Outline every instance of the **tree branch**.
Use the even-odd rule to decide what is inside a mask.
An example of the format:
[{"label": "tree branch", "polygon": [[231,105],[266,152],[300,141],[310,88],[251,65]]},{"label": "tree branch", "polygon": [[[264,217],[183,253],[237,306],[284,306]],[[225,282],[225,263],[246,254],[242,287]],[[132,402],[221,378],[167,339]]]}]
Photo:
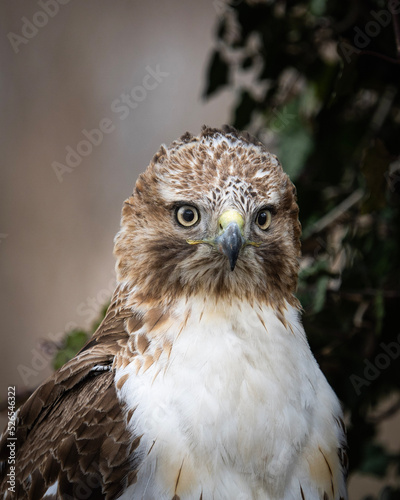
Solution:
[{"label": "tree branch", "polygon": [[309,229],[304,231],[303,235],[303,239],[307,239],[314,234],[320,232],[330,225],[344,213],[361,200],[364,194],[361,188],[355,191],[348,197],[344,200],[336,207],[323,217],[314,223]]}]

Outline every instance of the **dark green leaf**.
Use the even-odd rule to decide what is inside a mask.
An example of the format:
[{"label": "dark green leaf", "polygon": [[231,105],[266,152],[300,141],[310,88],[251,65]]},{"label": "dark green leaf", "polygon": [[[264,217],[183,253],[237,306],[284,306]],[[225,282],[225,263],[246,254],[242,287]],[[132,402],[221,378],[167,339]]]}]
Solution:
[{"label": "dark green leaf", "polygon": [[205,97],[209,97],[221,88],[227,85],[229,81],[230,68],[218,50],[213,53],[210,61],[208,71],[208,83],[203,95]]},{"label": "dark green leaf", "polygon": [[235,112],[234,126],[239,129],[243,129],[247,127],[251,120],[252,114],[256,109],[258,104],[247,90],[246,90],[241,93]]},{"label": "dark green leaf", "polygon": [[386,474],[387,468],[390,462],[390,457],[387,453],[382,446],[376,445],[370,443],[365,445],[363,449],[363,459],[359,468],[360,472],[365,473],[372,474],[379,477],[382,477]]}]

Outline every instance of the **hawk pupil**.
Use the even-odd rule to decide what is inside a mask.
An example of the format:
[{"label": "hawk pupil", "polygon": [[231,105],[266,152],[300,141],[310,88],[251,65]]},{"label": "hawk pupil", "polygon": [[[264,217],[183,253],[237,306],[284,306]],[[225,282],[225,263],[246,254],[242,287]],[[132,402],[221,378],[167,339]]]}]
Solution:
[{"label": "hawk pupil", "polygon": [[186,222],[190,222],[193,221],[195,215],[194,214],[193,210],[189,209],[185,209],[182,215],[182,217]]},{"label": "hawk pupil", "polygon": [[267,221],[267,214],[265,212],[261,212],[258,217],[258,222],[260,226],[263,226]]}]

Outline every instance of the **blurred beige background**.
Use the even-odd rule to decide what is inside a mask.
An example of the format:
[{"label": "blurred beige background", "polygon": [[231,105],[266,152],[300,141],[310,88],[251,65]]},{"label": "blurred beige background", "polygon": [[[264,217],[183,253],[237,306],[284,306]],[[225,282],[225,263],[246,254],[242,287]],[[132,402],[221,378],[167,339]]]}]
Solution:
[{"label": "blurred beige background", "polygon": [[[1,41],[1,93],[0,250],[0,273],[1,361],[0,400],[5,400],[7,386],[15,386],[19,390],[37,385],[52,372],[50,363],[39,347],[42,339],[55,340],[61,338],[65,330],[75,326],[87,327],[95,320],[101,307],[111,296],[114,286],[113,238],[118,229],[122,203],[130,194],[138,174],[143,171],[161,143],[169,143],[187,130],[198,133],[203,122],[216,127],[229,120],[234,91],[225,91],[206,103],[201,98],[205,80],[205,72],[222,1],[202,0],[191,2],[181,0],[161,1],[89,0],[83,2],[64,0],[21,1],[3,0],[0,5]],[[87,139],[83,131],[98,128],[100,123],[109,133],[92,138],[97,143],[90,152],[80,142]],[[84,156],[78,166],[66,163],[67,148],[78,149]],[[362,480],[359,494],[352,485],[352,499],[373,491],[374,482]],[[132,93],[131,108],[122,102],[124,94]],[[58,176],[54,169],[54,162],[58,162]],[[59,171],[63,163],[66,171]]]}]

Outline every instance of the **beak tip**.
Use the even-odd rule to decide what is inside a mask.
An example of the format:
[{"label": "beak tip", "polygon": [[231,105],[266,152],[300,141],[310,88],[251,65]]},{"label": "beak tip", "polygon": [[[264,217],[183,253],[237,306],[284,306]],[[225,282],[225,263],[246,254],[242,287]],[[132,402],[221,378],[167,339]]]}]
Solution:
[{"label": "beak tip", "polygon": [[233,272],[236,266],[238,255],[234,255],[230,254],[228,257],[230,266],[230,270]]},{"label": "beak tip", "polygon": [[240,230],[236,223],[232,223],[234,224],[229,225],[227,229],[216,240],[218,243],[218,250],[222,253],[228,258],[230,266],[231,271],[234,271],[239,255],[241,249],[243,245],[244,240]]}]

